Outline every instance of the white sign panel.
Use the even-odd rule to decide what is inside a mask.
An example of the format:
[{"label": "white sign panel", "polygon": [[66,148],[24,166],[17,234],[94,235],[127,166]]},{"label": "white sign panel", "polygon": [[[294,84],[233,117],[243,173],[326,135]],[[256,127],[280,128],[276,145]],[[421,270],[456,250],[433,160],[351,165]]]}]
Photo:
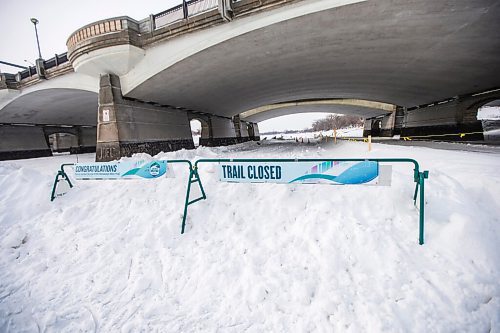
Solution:
[{"label": "white sign panel", "polygon": [[255,183],[263,182],[268,183],[301,183],[314,184],[318,183],[331,184],[377,184],[379,175],[379,166],[378,162],[370,161],[362,161],[358,162],[348,161],[322,161],[318,162],[223,162],[219,163],[219,180],[224,182]]},{"label": "white sign panel", "polygon": [[103,112],[103,121],[105,122],[109,122],[110,120],[110,113],[109,109],[104,109]]},{"label": "white sign panel", "polygon": [[120,162],[90,163],[79,163],[75,164],[75,179],[115,179],[136,178],[149,179],[158,178],[167,173],[167,161],[157,160],[151,161],[142,161]]}]

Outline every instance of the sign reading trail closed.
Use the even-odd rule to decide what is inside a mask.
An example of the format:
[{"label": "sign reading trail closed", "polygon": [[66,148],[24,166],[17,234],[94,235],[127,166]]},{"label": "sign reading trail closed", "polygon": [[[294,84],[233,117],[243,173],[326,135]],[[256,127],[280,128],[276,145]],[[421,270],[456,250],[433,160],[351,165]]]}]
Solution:
[{"label": "sign reading trail closed", "polygon": [[142,161],[120,162],[98,163],[79,163],[75,164],[75,179],[128,179],[130,178],[149,179],[157,178],[165,174],[167,170],[167,161],[156,160],[154,161]]},{"label": "sign reading trail closed", "polygon": [[219,180],[226,182],[253,183],[301,183],[314,184],[318,183],[329,184],[377,184],[379,176],[379,163],[374,161],[339,161],[305,162],[300,161],[292,162],[219,162]]}]

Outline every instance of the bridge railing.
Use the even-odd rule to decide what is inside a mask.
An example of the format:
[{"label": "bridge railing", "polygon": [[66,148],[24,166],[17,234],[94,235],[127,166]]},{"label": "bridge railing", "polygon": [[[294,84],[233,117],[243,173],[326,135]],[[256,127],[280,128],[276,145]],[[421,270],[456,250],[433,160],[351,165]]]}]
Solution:
[{"label": "bridge railing", "polygon": [[181,4],[179,5],[171,8],[155,15],[153,15],[154,25],[155,29],[158,28],[163,27],[170,24],[171,23],[184,19],[184,14],[183,5]]},{"label": "bridge railing", "polygon": [[[44,66],[43,66],[45,70],[48,70],[56,67],[64,63],[68,62],[67,52],[60,54],[55,54],[55,56],[43,62]],[[23,80],[34,76],[38,74],[37,71],[36,66],[30,66],[25,70],[21,71],[16,74],[16,80],[19,82]]]},{"label": "bridge railing", "polygon": [[191,0],[151,16],[154,21],[154,28],[157,29],[162,28],[172,23],[186,19],[216,8],[218,7],[218,0]]},{"label": "bridge railing", "polygon": [[45,68],[46,70],[51,68],[59,66],[59,65],[68,61],[67,52],[57,55],[56,53],[54,57],[49,59],[44,62]]},{"label": "bridge railing", "polygon": [[193,16],[218,7],[218,1],[216,0],[192,0],[187,3],[188,11],[188,16]]},{"label": "bridge railing", "polygon": [[35,66],[30,66],[25,70],[21,71],[17,73],[16,77],[17,81],[20,81],[29,77],[31,77],[37,74]]}]

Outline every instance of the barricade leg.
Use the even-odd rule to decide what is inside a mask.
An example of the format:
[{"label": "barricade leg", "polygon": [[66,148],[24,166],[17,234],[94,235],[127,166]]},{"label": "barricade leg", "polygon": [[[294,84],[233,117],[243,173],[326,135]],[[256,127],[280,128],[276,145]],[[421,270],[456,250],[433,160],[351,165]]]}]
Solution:
[{"label": "barricade leg", "polygon": [[414,202],[414,205],[416,205],[416,201],[418,193],[420,181],[420,179],[416,181],[416,185],[413,198]]},{"label": "barricade leg", "polygon": [[[196,166],[190,170],[190,171],[187,188],[185,203],[182,224],[181,229],[181,233],[182,235],[185,231],[185,225],[187,216],[188,206],[198,201],[206,199],[206,195],[199,176]],[[191,184],[197,182],[200,188],[202,195],[202,196],[198,198],[191,201],[189,201],[190,196]]]},{"label": "barricade leg", "polygon": [[422,245],[424,244],[424,229],[425,207],[425,198],[424,187],[425,179],[428,178],[428,171],[425,171],[419,174],[420,190],[420,200],[419,221],[419,244]]},{"label": "barricade leg", "polygon": [[55,178],[55,179],[51,194],[51,201],[53,201],[54,200],[56,196],[55,194],[58,182],[65,180],[68,184],[71,189],[73,186],[69,178],[65,172],[63,166],[61,166],[61,170],[59,170]]}]

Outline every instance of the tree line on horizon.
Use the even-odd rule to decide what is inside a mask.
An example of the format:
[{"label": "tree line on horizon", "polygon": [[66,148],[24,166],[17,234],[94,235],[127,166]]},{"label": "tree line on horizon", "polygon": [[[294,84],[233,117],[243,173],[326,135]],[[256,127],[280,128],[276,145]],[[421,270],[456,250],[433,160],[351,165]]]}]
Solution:
[{"label": "tree line on horizon", "polygon": [[307,129],[297,130],[272,131],[261,134],[276,134],[281,133],[288,134],[302,132],[311,132],[322,131],[335,130],[348,127],[355,127],[362,126],[364,122],[364,118],[358,116],[337,114],[330,114],[324,118],[317,120],[313,122],[311,127]]}]

